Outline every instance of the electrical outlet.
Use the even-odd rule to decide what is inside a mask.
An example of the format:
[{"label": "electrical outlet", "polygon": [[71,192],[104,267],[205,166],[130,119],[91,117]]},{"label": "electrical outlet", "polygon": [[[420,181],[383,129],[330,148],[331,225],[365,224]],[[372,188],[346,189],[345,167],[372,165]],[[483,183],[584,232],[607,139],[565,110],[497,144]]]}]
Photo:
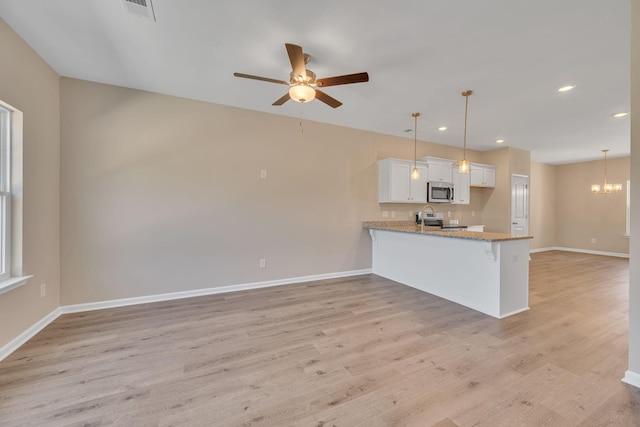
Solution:
[{"label": "electrical outlet", "polygon": [[46,283],[42,283],[40,286],[40,294],[41,298],[46,296]]},{"label": "electrical outlet", "polygon": [[447,217],[450,218],[451,216],[451,211],[448,211],[447,213]]},{"label": "electrical outlet", "polygon": [[591,243],[594,244],[596,244],[596,238],[594,237],[591,238]]},{"label": "electrical outlet", "polygon": [[394,218],[395,218],[395,211],[391,211],[391,217]]},{"label": "electrical outlet", "polygon": [[471,216],[474,217],[475,217],[475,211],[472,211]]},{"label": "electrical outlet", "polygon": [[259,268],[263,269],[266,268],[266,259],[260,259],[259,262]]},{"label": "electrical outlet", "polygon": [[267,171],[266,169],[262,169],[260,172],[260,178],[263,179],[267,179]]},{"label": "electrical outlet", "polygon": [[389,214],[388,211],[383,211],[382,213],[382,217],[384,218],[388,218]]}]

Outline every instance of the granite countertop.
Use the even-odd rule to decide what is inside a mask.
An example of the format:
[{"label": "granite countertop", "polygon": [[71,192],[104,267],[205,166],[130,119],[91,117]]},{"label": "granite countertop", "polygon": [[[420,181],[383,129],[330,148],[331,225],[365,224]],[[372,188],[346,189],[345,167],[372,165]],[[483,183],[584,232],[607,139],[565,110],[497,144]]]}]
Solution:
[{"label": "granite countertop", "polygon": [[422,232],[421,227],[413,221],[363,221],[363,228],[368,229],[382,230],[418,234],[470,240],[475,240],[495,242],[504,241],[530,239],[534,237],[530,236],[518,236],[509,234],[485,232],[476,232],[463,230],[457,231],[444,231],[439,227],[429,226],[425,226]]}]

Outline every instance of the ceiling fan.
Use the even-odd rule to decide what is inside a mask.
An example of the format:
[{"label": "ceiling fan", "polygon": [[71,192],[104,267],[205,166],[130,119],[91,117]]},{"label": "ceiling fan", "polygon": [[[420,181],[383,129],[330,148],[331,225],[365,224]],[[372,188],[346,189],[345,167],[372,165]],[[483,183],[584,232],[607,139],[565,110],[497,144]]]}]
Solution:
[{"label": "ceiling fan", "polygon": [[304,53],[301,46],[286,43],[285,44],[292,68],[289,81],[280,80],[257,76],[240,73],[234,73],[234,76],[238,77],[258,80],[287,85],[290,86],[289,91],[271,105],[280,106],[290,99],[303,103],[311,101],[315,98],[334,108],[338,107],[343,104],[334,98],[321,91],[316,87],[325,87],[346,84],[366,82],[370,79],[366,72],[352,74],[318,79],[313,71],[306,69],[305,65],[309,62],[310,56]]}]

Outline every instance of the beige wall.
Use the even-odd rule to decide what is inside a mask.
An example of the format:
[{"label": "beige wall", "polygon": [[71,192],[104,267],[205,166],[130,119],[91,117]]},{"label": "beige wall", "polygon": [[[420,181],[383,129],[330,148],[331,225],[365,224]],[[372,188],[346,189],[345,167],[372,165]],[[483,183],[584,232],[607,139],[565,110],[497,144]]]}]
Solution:
[{"label": "beige wall", "polygon": [[537,249],[552,248],[556,246],[556,219],[558,211],[556,200],[556,166],[542,163],[531,162],[530,191],[530,234],[535,237],[531,240],[530,249]]},{"label": "beige wall", "polygon": [[[611,183],[622,183],[625,189],[620,193],[605,195],[594,195],[590,190],[591,184],[598,183],[602,185],[604,180],[604,160],[560,165],[556,166],[532,162],[531,169],[530,231],[534,238],[531,243],[531,249],[555,248],[555,247],[620,254],[629,254],[629,239],[624,237],[626,220],[626,182],[629,178],[630,157],[607,159],[607,180]],[[596,243],[591,243],[592,238],[596,239]]]},{"label": "beige wall", "polygon": [[499,149],[488,151],[482,153],[482,162],[488,164],[497,166],[496,173],[496,189],[484,189],[484,203],[482,216],[485,226],[485,231],[507,233],[511,233],[511,222],[510,218],[511,204],[511,174],[518,174],[528,176],[530,175],[530,152],[512,147],[504,147]]},{"label": "beige wall", "polygon": [[[62,80],[61,228],[63,305],[371,268],[371,244],[369,235],[360,228],[363,220],[382,219],[385,210],[391,219],[409,219],[421,205],[381,204],[377,202],[377,160],[385,157],[413,158],[413,140],[306,121],[304,135],[298,132],[298,119],[284,117],[66,78]],[[457,218],[464,223],[482,223],[483,190],[472,190],[472,205],[439,207],[446,217]],[[420,142],[417,156],[460,157],[461,149]],[[258,269],[260,257],[267,260],[267,269]],[[267,169],[267,180],[260,180],[260,169]],[[469,152],[469,159],[478,161],[479,153]]]},{"label": "beige wall", "polygon": [[[23,273],[35,276],[24,286],[0,295],[0,348],[59,306],[60,283],[59,226],[59,165],[60,141],[59,76],[0,18],[0,99],[23,112],[23,157],[24,180],[23,191]],[[40,299],[40,287],[41,283],[46,283],[47,295]]]},{"label": "beige wall", "polygon": [[[608,252],[625,254],[629,253],[629,239],[624,237],[626,221],[626,182],[629,178],[630,159],[626,157],[607,159],[607,181],[611,183],[620,183],[624,184],[624,190],[619,193],[604,195],[595,195],[590,191],[591,184],[604,183],[604,160],[561,165],[556,167],[556,195],[557,199],[556,236],[556,246],[560,247]],[[596,243],[591,243],[592,238],[596,238]]]}]

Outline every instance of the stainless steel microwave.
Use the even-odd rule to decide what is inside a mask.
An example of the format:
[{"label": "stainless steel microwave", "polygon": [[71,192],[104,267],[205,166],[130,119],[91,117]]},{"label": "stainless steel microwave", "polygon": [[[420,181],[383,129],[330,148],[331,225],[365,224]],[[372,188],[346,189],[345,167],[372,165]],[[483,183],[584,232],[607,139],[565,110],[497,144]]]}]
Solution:
[{"label": "stainless steel microwave", "polygon": [[454,199],[454,187],[452,183],[436,182],[431,181],[427,183],[427,201],[430,203],[452,203]]}]

